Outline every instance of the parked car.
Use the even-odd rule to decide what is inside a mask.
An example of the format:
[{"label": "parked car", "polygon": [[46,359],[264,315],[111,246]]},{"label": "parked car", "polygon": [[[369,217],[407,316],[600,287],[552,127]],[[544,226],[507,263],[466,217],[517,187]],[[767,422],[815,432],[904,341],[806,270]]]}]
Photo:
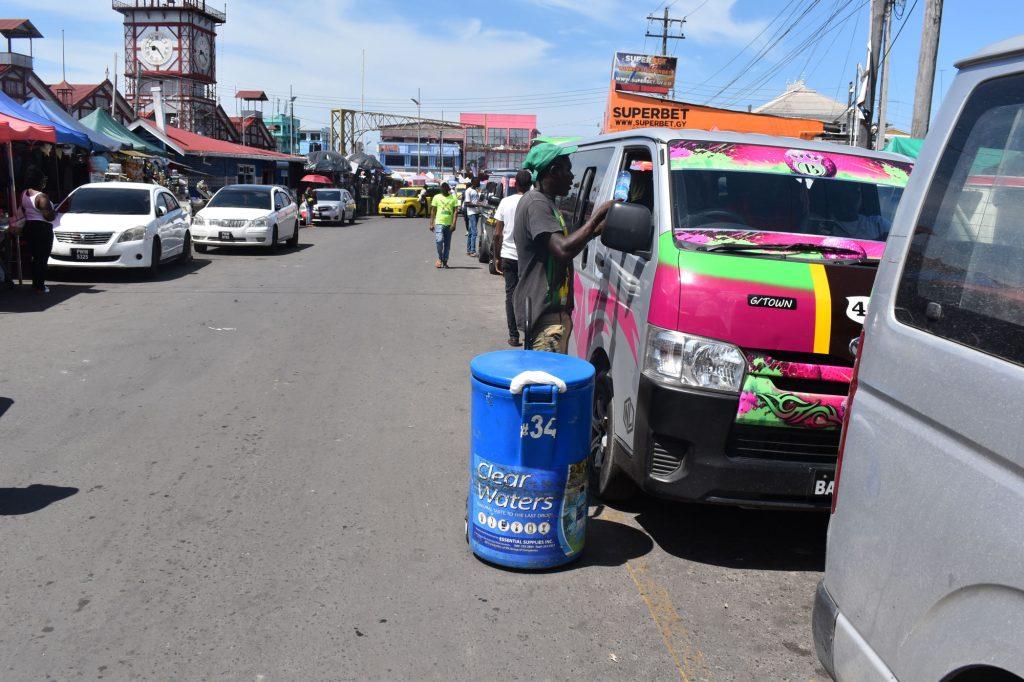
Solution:
[{"label": "parked car", "polygon": [[492,248],[495,223],[494,216],[495,209],[502,199],[515,191],[515,177],[517,169],[488,171],[488,178],[481,189],[481,200],[488,206],[481,211],[481,217],[479,221],[477,254],[479,263],[487,263],[490,274],[497,274],[496,263]]},{"label": "parked car", "polygon": [[83,185],[74,190],[57,208],[57,217],[54,223],[54,242],[49,261],[51,266],[102,268],[142,268],[155,275],[161,263],[174,259],[188,261],[192,255],[190,229],[186,215],[171,192],[159,185],[127,182],[103,182]]},{"label": "parked car", "polygon": [[378,206],[378,212],[385,217],[400,216],[411,218],[424,215],[423,208],[418,199],[421,187],[402,187],[394,195],[383,197]]},{"label": "parked car", "polygon": [[1024,675],[1024,427],[1019,403],[1024,381],[1024,35],[993,45],[956,65],[960,69],[923,145],[917,168],[895,216],[890,246],[876,280],[847,411],[828,535],[825,575],[817,590],[813,615],[814,643],[822,665],[838,680],[941,680],[950,682],[1020,680]]},{"label": "parked car", "polygon": [[356,217],[356,202],[348,190],[341,188],[321,188],[315,190],[316,198],[313,214],[313,223],[345,223],[354,224]]},{"label": "parked car", "polygon": [[569,194],[556,203],[570,231],[579,228],[600,202],[621,199],[609,212],[603,234],[576,257],[570,352],[596,367],[591,464],[594,492],[606,499],[627,498],[638,489],[661,498],[751,507],[829,510],[841,422],[854,359],[850,343],[858,337],[876,269],[885,248],[889,221],[913,165],[904,156],[806,140],[715,131],[648,129],[601,136],[581,143],[570,158],[575,179]]},{"label": "parked car", "polygon": [[273,250],[283,238],[289,246],[297,246],[299,237],[298,224],[298,208],[285,188],[273,185],[228,185],[217,191],[204,208],[193,217],[192,234],[196,250],[203,253],[211,246],[263,245]]}]

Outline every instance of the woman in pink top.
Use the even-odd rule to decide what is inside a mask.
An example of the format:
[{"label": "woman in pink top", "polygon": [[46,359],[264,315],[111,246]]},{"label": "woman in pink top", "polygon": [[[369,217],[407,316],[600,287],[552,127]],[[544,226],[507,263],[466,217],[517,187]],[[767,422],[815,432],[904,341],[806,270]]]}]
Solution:
[{"label": "woman in pink top", "polygon": [[50,199],[42,192],[46,184],[46,177],[37,167],[31,167],[26,172],[23,184],[24,188],[20,196],[22,209],[25,215],[24,235],[28,244],[31,261],[32,286],[35,293],[41,294],[50,292],[45,285],[47,266],[54,239],[52,222],[56,215]]}]

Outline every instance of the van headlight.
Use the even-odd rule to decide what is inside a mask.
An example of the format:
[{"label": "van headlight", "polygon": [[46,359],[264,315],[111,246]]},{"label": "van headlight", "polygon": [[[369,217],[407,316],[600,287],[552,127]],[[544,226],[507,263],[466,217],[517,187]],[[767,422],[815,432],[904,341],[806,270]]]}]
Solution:
[{"label": "van headlight", "polygon": [[664,385],[695,388],[734,393],[738,393],[742,386],[747,363],[739,348],[731,344],[707,338],[649,326],[643,371],[646,376]]},{"label": "van headlight", "polygon": [[248,221],[247,227],[260,227],[265,228],[269,225],[267,217],[263,217],[259,218],[256,218]]},{"label": "van headlight", "polygon": [[117,241],[119,243],[144,240],[147,228],[144,226],[138,226],[126,230],[122,232]]}]

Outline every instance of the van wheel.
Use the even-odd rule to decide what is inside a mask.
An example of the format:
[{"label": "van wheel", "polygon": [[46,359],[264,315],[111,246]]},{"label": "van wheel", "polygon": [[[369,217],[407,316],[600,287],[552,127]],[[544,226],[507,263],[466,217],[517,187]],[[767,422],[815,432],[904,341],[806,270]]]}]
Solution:
[{"label": "van wheel", "polygon": [[606,370],[600,370],[595,380],[595,387],[589,458],[589,467],[590,487],[593,495],[607,501],[626,501],[636,493],[636,485],[618,465],[616,461],[613,440],[612,384]]}]

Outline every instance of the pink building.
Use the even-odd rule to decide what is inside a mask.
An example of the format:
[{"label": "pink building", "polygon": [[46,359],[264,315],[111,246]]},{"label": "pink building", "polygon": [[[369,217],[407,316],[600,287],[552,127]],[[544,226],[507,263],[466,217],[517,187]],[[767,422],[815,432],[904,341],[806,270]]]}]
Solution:
[{"label": "pink building", "polygon": [[538,135],[536,115],[527,114],[471,113],[460,113],[460,123],[479,127],[467,128],[464,152],[464,166],[476,171],[515,168],[521,167],[531,142]]}]

